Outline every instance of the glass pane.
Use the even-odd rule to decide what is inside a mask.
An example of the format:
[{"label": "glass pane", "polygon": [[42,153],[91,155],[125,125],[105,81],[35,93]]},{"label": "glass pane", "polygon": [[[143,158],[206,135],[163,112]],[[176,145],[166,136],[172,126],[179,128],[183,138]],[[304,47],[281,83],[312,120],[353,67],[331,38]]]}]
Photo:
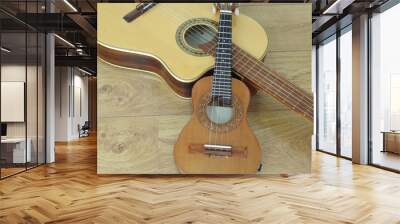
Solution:
[{"label": "glass pane", "polygon": [[393,27],[398,27],[398,21],[400,21],[400,5],[397,5],[392,8],[380,14],[375,15],[372,19],[372,72],[372,78],[371,82],[372,88],[372,100],[371,98],[372,110],[371,116],[372,124],[372,163],[393,169],[400,170],[400,113],[399,109],[400,81],[400,65],[399,60],[400,44],[398,41],[400,38],[400,33]]},{"label": "glass pane", "polygon": [[340,40],[340,70],[341,68],[340,76],[340,109],[341,131],[341,145],[340,149],[341,151],[341,155],[347,157],[352,158],[352,34],[351,30],[341,35]]},{"label": "glass pane", "polygon": [[331,41],[319,46],[318,51],[318,149],[332,153],[336,153],[336,41],[334,36]]},{"label": "glass pane", "polygon": [[[45,35],[39,33],[20,21],[12,18],[0,11],[0,17],[8,22],[0,24],[1,56],[1,89],[2,93],[0,110],[2,115],[1,119],[2,123],[2,140],[0,146],[0,170],[2,178],[35,166],[39,163],[44,163],[45,159],[45,72],[44,66],[45,64]],[[45,0],[34,1],[0,1],[0,7],[15,14],[24,18],[23,13],[45,13]],[[39,21],[29,21],[35,23]],[[39,17],[32,17],[36,19]]]},{"label": "glass pane", "polygon": [[46,58],[45,49],[45,35],[40,33],[38,36],[39,40],[38,41],[38,93],[38,163],[41,164],[45,163],[45,56]]},{"label": "glass pane", "polygon": [[26,152],[26,137],[25,102],[26,80],[26,32],[17,32],[13,33],[1,33],[1,43],[3,48],[7,49],[7,51],[2,50],[1,65],[1,118],[2,126],[1,155],[2,177],[8,176],[25,170],[26,161],[30,159],[30,151]]},{"label": "glass pane", "polygon": [[38,148],[37,137],[38,128],[37,119],[37,99],[38,95],[37,82],[38,66],[37,68],[38,58],[38,52],[37,45],[38,37],[36,31],[27,33],[28,52],[27,59],[28,59],[27,66],[27,83],[26,81],[27,89],[27,97],[26,101],[27,105],[27,141],[29,145],[27,149],[31,151],[27,166],[28,168],[33,167],[37,165],[37,159],[38,155],[37,152]]}]

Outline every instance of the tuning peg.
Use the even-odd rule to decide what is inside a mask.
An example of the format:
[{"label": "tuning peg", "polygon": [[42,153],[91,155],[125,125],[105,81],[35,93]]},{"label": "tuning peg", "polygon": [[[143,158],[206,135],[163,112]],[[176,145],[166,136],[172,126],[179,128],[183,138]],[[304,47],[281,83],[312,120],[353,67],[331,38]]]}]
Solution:
[{"label": "tuning peg", "polygon": [[212,13],[215,14],[216,14],[217,10],[214,4],[212,7]]},{"label": "tuning peg", "polygon": [[239,16],[239,8],[235,8],[234,13],[236,16]]}]

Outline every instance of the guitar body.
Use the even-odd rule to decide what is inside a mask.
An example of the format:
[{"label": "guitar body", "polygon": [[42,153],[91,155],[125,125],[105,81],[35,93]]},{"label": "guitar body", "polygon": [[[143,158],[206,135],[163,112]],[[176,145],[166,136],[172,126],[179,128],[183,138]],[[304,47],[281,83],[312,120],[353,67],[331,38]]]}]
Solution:
[{"label": "guitar body", "polygon": [[[157,5],[130,23],[126,22],[122,17],[134,9],[137,3],[120,3],[106,4],[98,3],[98,11],[103,15],[98,17],[98,54],[100,58],[109,63],[127,68],[143,70],[161,76],[178,95],[184,97],[190,97],[193,83],[214,67],[215,57],[203,53],[198,47],[199,42],[209,39],[206,33],[196,31],[203,30],[213,32],[218,20],[218,13],[212,14],[212,3],[193,4],[189,3],[162,3]],[[267,47],[267,36],[263,28],[255,21],[245,15],[241,14],[236,16],[232,23],[233,43],[257,59],[262,59],[265,55]]]},{"label": "guitar body", "polygon": [[[232,80],[232,93],[233,99],[232,103],[233,113],[233,118],[229,121],[223,124],[218,125],[211,123],[207,115],[207,106],[209,101],[212,82],[212,77],[206,77],[196,82],[192,91],[193,115],[188,124],[184,127],[179,136],[174,148],[174,155],[176,164],[182,173],[193,174],[243,174],[256,173],[261,161],[261,149],[256,137],[248,126],[247,117],[247,109],[249,104],[250,96],[249,90],[243,82],[235,79]],[[231,146],[231,152],[207,150],[204,148],[204,144]]]}]

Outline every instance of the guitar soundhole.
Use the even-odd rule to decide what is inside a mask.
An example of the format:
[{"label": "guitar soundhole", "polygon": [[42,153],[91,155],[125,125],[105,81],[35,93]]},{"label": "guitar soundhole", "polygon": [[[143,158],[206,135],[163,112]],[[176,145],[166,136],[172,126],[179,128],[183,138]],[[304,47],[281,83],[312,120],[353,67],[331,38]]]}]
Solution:
[{"label": "guitar soundhole", "polygon": [[215,21],[203,18],[199,18],[193,19],[187,21],[180,26],[179,27],[176,34],[176,40],[181,49],[190,54],[198,56],[205,56],[209,55],[201,49],[201,45],[209,43],[216,38],[217,30],[217,24]]},{"label": "guitar soundhole", "polygon": [[196,113],[197,113],[197,117],[202,125],[208,129],[212,131],[219,132],[228,132],[238,127],[243,117],[243,110],[242,105],[238,98],[237,99],[234,95],[230,106],[223,106],[213,105],[211,99],[210,94],[206,94],[201,97],[198,105]]},{"label": "guitar soundhole", "polygon": [[207,115],[209,120],[214,123],[220,125],[220,124],[224,124],[228,122],[232,119],[233,115],[234,112],[232,107],[224,106],[212,105],[208,105],[206,111],[207,109]]},{"label": "guitar soundhole", "polygon": [[201,46],[210,42],[215,38],[215,34],[216,34],[215,30],[210,27],[210,26],[202,24],[198,24],[200,25],[194,25],[192,26],[188,29],[187,30],[184,35],[185,40],[189,46],[196,49],[197,50],[201,50]]}]

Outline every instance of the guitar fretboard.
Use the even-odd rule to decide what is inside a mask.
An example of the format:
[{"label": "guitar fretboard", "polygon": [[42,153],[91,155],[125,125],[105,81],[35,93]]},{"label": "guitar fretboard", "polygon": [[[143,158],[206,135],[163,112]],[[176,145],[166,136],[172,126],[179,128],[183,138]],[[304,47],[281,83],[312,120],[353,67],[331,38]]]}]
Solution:
[{"label": "guitar fretboard", "polygon": [[231,84],[232,60],[232,34],[231,32],[232,14],[228,12],[222,12],[221,10],[218,31],[218,37],[216,46],[215,51],[215,64],[213,77],[212,94],[213,98],[217,98],[228,105],[230,105],[232,92]]}]

